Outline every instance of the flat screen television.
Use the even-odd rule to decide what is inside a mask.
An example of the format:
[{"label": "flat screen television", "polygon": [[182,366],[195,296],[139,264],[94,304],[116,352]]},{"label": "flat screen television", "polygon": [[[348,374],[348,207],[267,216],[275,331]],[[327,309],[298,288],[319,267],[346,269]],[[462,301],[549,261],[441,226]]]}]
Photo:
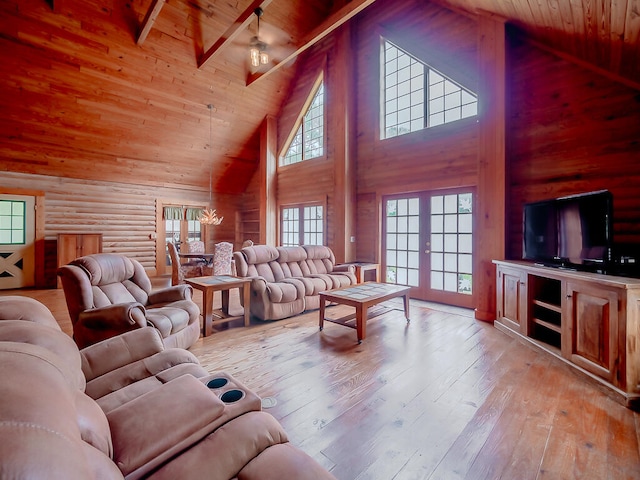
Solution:
[{"label": "flat screen television", "polygon": [[613,242],[612,233],[613,199],[609,190],[592,192],[525,204],[524,209],[523,258],[529,260],[551,266],[561,266],[583,270],[604,271],[611,263]]}]

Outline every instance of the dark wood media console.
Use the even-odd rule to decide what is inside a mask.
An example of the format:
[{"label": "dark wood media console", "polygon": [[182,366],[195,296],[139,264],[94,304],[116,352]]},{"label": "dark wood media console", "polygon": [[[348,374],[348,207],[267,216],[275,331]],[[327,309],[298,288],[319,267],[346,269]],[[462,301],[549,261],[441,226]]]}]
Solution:
[{"label": "dark wood media console", "polygon": [[522,261],[493,261],[497,266],[497,316],[494,325],[503,332],[523,340],[559,358],[605,387],[622,403],[637,410],[640,406],[640,279],[573,271],[541,266]]}]

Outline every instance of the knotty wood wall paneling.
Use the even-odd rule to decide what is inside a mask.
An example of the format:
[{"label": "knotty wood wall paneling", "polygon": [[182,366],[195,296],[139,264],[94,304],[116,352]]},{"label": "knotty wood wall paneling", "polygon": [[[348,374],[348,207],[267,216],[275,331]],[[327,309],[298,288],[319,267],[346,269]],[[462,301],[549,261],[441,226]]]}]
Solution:
[{"label": "knotty wood wall paneling", "polygon": [[509,165],[507,255],[514,260],[522,257],[522,207],[523,203],[602,189],[609,189],[614,195],[614,242],[624,244],[640,245],[640,132],[640,92],[536,48],[514,33],[509,36],[509,116],[508,121]]},{"label": "knotty wood wall paneling", "polygon": [[[44,192],[44,230],[45,250],[45,285],[55,286],[56,249],[53,244],[58,233],[103,233],[103,251],[109,253],[120,253],[136,259],[153,274],[156,268],[156,247],[164,257],[164,239],[155,240],[165,228],[157,223],[156,198],[164,199],[166,204],[193,203],[207,205],[210,198],[198,192],[184,191],[167,187],[163,188],[74,179],[59,178],[42,175],[0,172],[0,190],[6,189],[31,191],[35,189]],[[209,242],[233,241],[235,229],[234,220],[237,207],[237,195],[215,195],[212,204],[225,219],[221,225],[211,229]]]},{"label": "knotty wood wall paneling", "polygon": [[380,140],[379,112],[380,106],[379,36],[384,35],[390,40],[453,78],[464,78],[464,85],[475,91],[477,84],[477,45],[475,21],[436,5],[412,0],[376,3],[357,18],[355,54],[357,59],[357,135],[356,139],[357,157],[357,193],[359,209],[370,210],[372,195],[376,196],[377,214],[365,216],[358,214],[357,258],[381,261],[379,233],[376,229],[382,195],[476,184],[478,138],[477,121],[473,118],[385,140]]},{"label": "knotty wood wall paneling", "polygon": [[[277,177],[277,206],[314,202],[327,205],[325,213],[325,243],[332,248],[335,244],[336,217],[334,188],[335,182],[334,160],[335,150],[330,147],[334,134],[329,127],[334,123],[325,116],[325,142],[324,155],[321,157],[278,168]],[[324,71],[325,103],[331,102],[332,89],[336,88],[336,80],[333,74],[335,61],[332,51],[336,46],[335,35],[330,35],[314,47],[300,60],[298,80],[292,84],[290,95],[285,101],[278,119],[278,149],[280,153],[304,105],[319,74]]]},{"label": "knotty wood wall paneling", "polygon": [[[233,47],[199,70],[196,63],[198,50],[211,43],[219,36],[220,26],[232,21],[243,6],[215,0],[205,5],[195,2],[174,1],[166,3],[143,45],[136,45],[135,36],[149,2],[56,2],[55,10],[44,0],[8,1],[1,3],[0,69],[4,95],[0,96],[0,157],[6,170],[70,178],[188,188],[206,191],[210,182],[203,173],[213,161],[213,184],[217,192],[241,195],[259,164],[259,125],[265,115],[277,113],[295,69],[286,67],[250,88],[246,88],[246,57]],[[308,12],[306,6],[299,8],[300,23],[289,27],[290,34],[299,35],[325,15],[327,6]],[[209,143],[209,103],[213,104],[213,141]],[[286,5],[270,21],[278,21],[296,7]]]}]

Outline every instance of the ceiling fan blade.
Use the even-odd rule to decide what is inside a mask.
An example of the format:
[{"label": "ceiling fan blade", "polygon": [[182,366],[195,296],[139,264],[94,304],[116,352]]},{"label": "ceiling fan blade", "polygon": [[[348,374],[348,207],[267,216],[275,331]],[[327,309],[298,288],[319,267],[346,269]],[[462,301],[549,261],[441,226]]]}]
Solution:
[{"label": "ceiling fan blade", "polygon": [[269,45],[282,45],[291,44],[293,41],[291,36],[285,31],[279,28],[267,23],[261,22],[260,27],[259,38],[261,40]]}]

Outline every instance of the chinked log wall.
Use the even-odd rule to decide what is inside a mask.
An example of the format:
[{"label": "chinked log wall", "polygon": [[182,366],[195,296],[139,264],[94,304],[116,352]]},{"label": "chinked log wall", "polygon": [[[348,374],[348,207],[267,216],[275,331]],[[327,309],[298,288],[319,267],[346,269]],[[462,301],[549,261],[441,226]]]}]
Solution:
[{"label": "chinked log wall", "polygon": [[[56,250],[56,237],[58,233],[103,233],[103,252],[123,254],[136,259],[152,274],[156,268],[156,249],[164,253],[164,239],[155,240],[159,230],[163,233],[163,227],[157,224],[156,200],[174,205],[192,202],[204,205],[208,203],[208,196],[203,192],[186,191],[174,188],[91,181],[39,175],[0,172],[0,194],[3,188],[45,191],[45,281],[47,286],[55,286]],[[227,218],[213,233],[211,241],[234,240],[235,201],[230,197],[216,195],[216,209]]]}]

